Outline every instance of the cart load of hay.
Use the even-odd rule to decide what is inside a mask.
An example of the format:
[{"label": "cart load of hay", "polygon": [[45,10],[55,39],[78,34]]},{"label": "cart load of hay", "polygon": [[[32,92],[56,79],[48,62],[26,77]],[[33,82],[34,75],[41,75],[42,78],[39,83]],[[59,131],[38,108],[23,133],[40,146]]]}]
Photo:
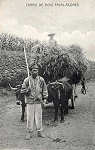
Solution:
[{"label": "cart load of hay", "polygon": [[[28,57],[29,64],[31,64],[31,62],[39,64],[40,68],[40,72],[39,72],[41,76],[45,79],[46,83],[51,82],[53,82],[60,79],[64,77],[67,78],[71,79],[73,84],[78,84],[84,74],[87,68],[85,58],[83,54],[82,49],[78,46],[73,45],[68,47],[64,47],[60,45],[52,46],[44,42],[45,43],[38,44],[37,47],[32,49],[29,54],[32,53],[30,58]],[[29,56],[31,55],[27,55]]]}]

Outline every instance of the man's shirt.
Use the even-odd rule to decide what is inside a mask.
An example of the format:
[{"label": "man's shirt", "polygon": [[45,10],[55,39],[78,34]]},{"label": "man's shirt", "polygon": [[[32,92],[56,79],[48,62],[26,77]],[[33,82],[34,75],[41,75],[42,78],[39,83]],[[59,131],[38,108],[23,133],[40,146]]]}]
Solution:
[{"label": "man's shirt", "polygon": [[47,98],[48,97],[48,93],[46,84],[44,80],[41,76],[37,76],[35,79],[31,76],[29,77],[27,77],[24,81],[22,85],[21,92],[22,93],[24,92],[22,91],[27,91],[28,87],[29,88],[31,89],[31,93],[27,96],[26,97],[26,102],[29,103],[33,104],[34,103],[41,103],[42,100]]}]

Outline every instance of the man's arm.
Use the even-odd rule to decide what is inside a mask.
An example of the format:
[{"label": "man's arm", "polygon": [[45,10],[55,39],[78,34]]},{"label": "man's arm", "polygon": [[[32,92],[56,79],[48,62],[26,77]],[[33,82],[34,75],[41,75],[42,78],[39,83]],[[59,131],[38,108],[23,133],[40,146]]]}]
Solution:
[{"label": "man's arm", "polygon": [[46,103],[48,97],[48,93],[47,86],[44,80],[43,78],[43,80],[42,93],[43,101]]},{"label": "man's arm", "polygon": [[23,83],[21,89],[21,93],[23,94],[27,94],[27,93],[29,90],[29,82],[28,78],[26,78]]}]

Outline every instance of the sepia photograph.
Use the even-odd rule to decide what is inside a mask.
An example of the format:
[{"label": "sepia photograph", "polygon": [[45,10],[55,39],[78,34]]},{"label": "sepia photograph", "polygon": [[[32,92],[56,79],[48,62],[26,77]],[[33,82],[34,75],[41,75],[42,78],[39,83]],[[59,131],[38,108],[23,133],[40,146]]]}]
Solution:
[{"label": "sepia photograph", "polygon": [[95,1],[93,0],[0,0],[0,150],[95,150]]}]

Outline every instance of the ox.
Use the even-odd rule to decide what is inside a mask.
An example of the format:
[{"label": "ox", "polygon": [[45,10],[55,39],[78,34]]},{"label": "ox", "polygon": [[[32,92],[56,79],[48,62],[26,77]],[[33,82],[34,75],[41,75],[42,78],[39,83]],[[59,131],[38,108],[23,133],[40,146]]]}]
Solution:
[{"label": "ox", "polygon": [[58,110],[60,107],[61,115],[61,120],[59,121],[63,122],[64,120],[64,114],[68,114],[68,103],[69,99],[71,99],[72,107],[73,110],[74,108],[74,104],[73,93],[73,89],[72,85],[68,82],[61,83],[59,82],[55,82],[48,84],[47,89],[48,87],[48,102],[52,102],[53,101],[55,112],[54,117],[54,121],[57,121],[58,119]]},{"label": "ox", "polygon": [[9,83],[9,85],[12,91],[13,90],[15,92],[16,98],[16,104],[19,105],[21,104],[22,112],[21,117],[21,121],[24,121],[25,105],[26,106],[25,102],[25,98],[24,94],[21,93],[21,89],[22,85],[17,85],[14,89]]}]

